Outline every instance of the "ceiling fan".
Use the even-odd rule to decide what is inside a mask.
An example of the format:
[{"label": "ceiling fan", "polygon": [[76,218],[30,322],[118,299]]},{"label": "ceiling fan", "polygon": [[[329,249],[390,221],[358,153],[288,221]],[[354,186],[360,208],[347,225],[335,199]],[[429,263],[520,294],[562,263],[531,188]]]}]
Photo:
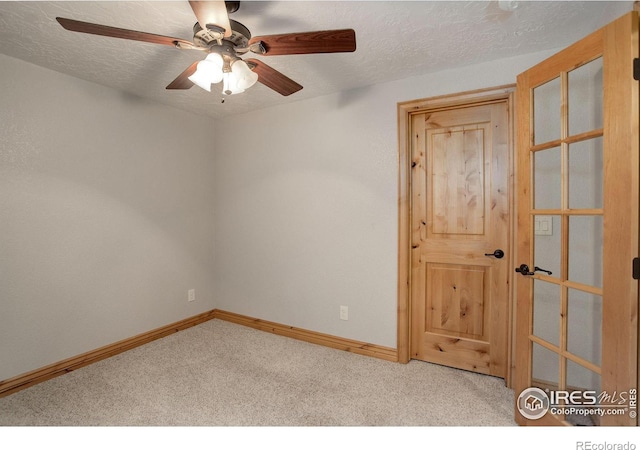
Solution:
[{"label": "ceiling fan", "polygon": [[241,23],[229,19],[229,15],[239,9],[240,1],[210,0],[212,1],[188,1],[198,21],[193,28],[193,42],[177,38],[130,30],[57,17],[56,19],[66,30],[78,32],[172,46],[179,49],[198,50],[208,53],[206,58],[193,63],[166,87],[166,89],[189,89],[195,84],[210,92],[212,84],[223,82],[222,95],[238,94],[253,85],[257,81],[286,97],[302,89],[301,85],[254,57],[244,60],[239,56],[250,52],[264,56],[345,52],[352,52],[356,50],[355,33],[354,29],[345,29],[272,35],[252,37],[250,31]]}]

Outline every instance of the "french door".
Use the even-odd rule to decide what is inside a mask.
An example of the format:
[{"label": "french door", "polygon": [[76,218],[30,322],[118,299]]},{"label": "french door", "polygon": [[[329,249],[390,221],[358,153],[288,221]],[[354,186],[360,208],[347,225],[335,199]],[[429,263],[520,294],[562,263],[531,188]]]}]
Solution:
[{"label": "french door", "polygon": [[517,423],[532,425],[637,425],[636,406],[638,363],[638,282],[633,275],[634,258],[639,257],[639,83],[633,77],[633,60],[638,57],[638,13],[633,11],[518,76],[517,85],[517,211],[517,256],[515,262],[517,303],[515,389]]}]

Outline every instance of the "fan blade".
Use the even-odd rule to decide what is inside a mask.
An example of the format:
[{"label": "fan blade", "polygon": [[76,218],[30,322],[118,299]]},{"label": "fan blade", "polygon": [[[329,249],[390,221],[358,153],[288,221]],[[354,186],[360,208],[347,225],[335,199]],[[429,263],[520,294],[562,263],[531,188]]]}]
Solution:
[{"label": "fan blade", "polygon": [[302,89],[303,87],[278,71],[267,65],[259,60],[250,58],[246,60],[254,72],[258,74],[258,81],[268,87],[284,96],[290,95]]},{"label": "fan blade", "polygon": [[265,49],[264,55],[280,55],[303,54],[321,53],[352,52],[356,50],[355,31],[352,29],[345,29],[341,30],[335,30],[311,32],[295,33],[254,37],[249,42],[249,46],[260,42]]},{"label": "fan blade", "polygon": [[157,44],[167,45],[180,48],[196,48],[193,43],[183,39],[159,35],[143,32],[118,28],[96,24],[57,17],[56,19],[66,30],[77,32],[104,36],[145,42]]},{"label": "fan blade", "polygon": [[210,1],[189,1],[191,7],[199,23],[203,30],[207,30],[207,24],[217,25],[225,30],[224,37],[227,37],[231,36],[232,32],[226,5],[223,0],[212,0]]},{"label": "fan blade", "polygon": [[188,79],[189,75],[190,76],[196,71],[197,65],[199,61],[197,61],[192,64],[175,79],[165,88],[169,90],[189,89],[195,84]]}]

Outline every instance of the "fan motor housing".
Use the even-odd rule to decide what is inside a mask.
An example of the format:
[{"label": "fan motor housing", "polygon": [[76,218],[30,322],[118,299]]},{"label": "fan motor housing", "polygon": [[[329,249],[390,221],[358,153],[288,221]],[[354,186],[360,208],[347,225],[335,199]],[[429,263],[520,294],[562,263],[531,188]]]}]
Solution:
[{"label": "fan motor housing", "polygon": [[[232,35],[223,39],[223,41],[228,41],[235,46],[243,48],[247,46],[249,41],[251,38],[251,33],[245,26],[238,22],[233,20],[229,20],[232,31]],[[210,48],[213,46],[219,45],[215,36],[208,30],[203,29],[198,22],[193,27],[194,36],[193,41],[197,46],[202,47]]]}]

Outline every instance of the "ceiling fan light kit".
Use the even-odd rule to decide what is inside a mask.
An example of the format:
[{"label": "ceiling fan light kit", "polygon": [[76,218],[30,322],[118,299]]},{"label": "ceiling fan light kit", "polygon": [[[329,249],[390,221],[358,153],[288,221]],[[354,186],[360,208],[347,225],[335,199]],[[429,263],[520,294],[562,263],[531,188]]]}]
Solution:
[{"label": "ceiling fan light kit", "polygon": [[216,53],[210,53],[205,59],[197,63],[197,67],[196,70],[188,79],[201,88],[211,92],[211,84],[213,84],[221,82],[223,78],[223,71],[222,73],[223,62],[222,57]]},{"label": "ceiling fan light kit", "polygon": [[207,29],[202,29],[201,25],[197,23],[194,27],[194,42],[202,47],[206,47],[209,53],[206,58],[198,63],[195,73],[187,78],[195,84],[211,93],[211,84],[223,82],[222,95],[229,95],[241,93],[258,82],[258,74],[251,71],[250,67],[242,59],[238,57],[238,53],[246,53],[249,49],[247,45],[251,35],[248,29],[238,22],[230,20],[232,32],[228,39],[219,39],[217,32],[211,32],[211,26],[207,24]]},{"label": "ceiling fan light kit", "polygon": [[231,65],[231,72],[225,72],[223,75],[223,93],[229,95],[241,93],[255,84],[258,79],[258,75],[250,70],[246,62],[240,60],[236,60]]},{"label": "ceiling fan light kit", "polygon": [[188,79],[197,86],[211,93],[211,85],[223,82],[222,94],[226,95],[231,95],[241,93],[255,84],[258,80],[258,74],[252,71],[247,64],[247,63],[240,59],[231,60],[217,52],[210,52],[205,59],[197,63],[196,70]]},{"label": "ceiling fan light kit", "polygon": [[353,52],[356,48],[355,31],[350,29],[295,33],[252,37],[250,31],[241,23],[229,19],[228,14],[239,10],[240,1],[188,1],[198,21],[193,28],[193,43],[183,39],[77,21],[72,19],[55,18],[66,29],[71,31],[172,46],[178,49],[197,50],[206,52],[207,56],[199,62],[194,63],[169,84],[165,89],[176,90],[190,89],[194,84],[209,92],[212,84],[222,83],[222,95],[231,95],[241,93],[258,82],[284,96],[290,95],[300,90],[302,86],[256,58],[244,60],[239,56],[249,52],[262,56],[326,53]]}]

